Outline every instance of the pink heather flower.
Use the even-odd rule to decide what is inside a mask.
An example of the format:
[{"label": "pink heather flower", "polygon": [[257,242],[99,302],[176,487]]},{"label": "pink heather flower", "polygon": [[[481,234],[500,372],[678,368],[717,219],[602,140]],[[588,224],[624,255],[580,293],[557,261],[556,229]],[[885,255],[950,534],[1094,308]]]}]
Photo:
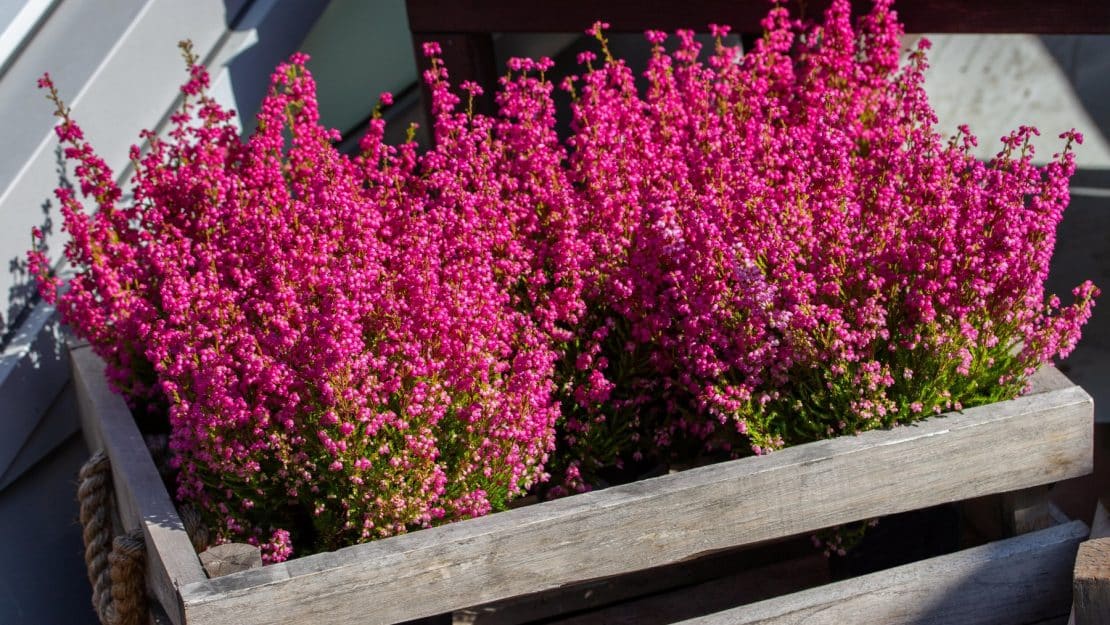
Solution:
[{"label": "pink heather flower", "polygon": [[277,529],[272,532],[268,541],[260,545],[262,552],[262,558],[265,563],[271,563],[280,562],[289,559],[293,554],[293,548],[290,533],[282,529]]},{"label": "pink heather flower", "polygon": [[597,21],[589,28],[585,30],[585,33],[596,37],[600,37],[604,31],[610,28],[609,22]]}]

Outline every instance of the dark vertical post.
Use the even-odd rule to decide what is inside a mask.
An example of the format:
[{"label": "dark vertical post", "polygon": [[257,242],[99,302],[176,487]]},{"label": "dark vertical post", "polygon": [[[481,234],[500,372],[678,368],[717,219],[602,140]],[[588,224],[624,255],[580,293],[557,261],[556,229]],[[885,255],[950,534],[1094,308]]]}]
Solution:
[{"label": "dark vertical post", "polygon": [[438,42],[442,51],[442,59],[448,69],[450,82],[456,86],[467,80],[476,82],[484,89],[484,95],[474,101],[476,112],[489,113],[493,111],[493,97],[497,84],[497,73],[495,65],[492,37],[491,33],[433,33],[413,32],[413,41],[421,83],[421,96],[428,123],[432,124],[430,91],[423,81],[423,72],[431,67],[429,61],[423,54],[423,45],[428,42]]},{"label": "dark vertical post", "polygon": [[744,54],[747,54],[753,50],[757,41],[762,37],[762,33],[750,32],[745,32],[739,34],[742,49]]}]

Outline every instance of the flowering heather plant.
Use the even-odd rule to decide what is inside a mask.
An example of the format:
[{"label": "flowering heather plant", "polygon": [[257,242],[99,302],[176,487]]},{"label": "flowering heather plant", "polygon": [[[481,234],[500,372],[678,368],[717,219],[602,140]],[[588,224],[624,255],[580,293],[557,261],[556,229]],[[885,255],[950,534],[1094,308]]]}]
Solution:
[{"label": "flowering heather plant", "polygon": [[[766,33],[746,55],[720,44],[727,28],[713,27],[719,43],[706,62],[691,32],[679,31],[676,52],[666,52],[664,33],[648,32],[653,49],[642,94],[626,64],[608,54],[601,23],[588,30],[602,43],[603,63],[587,52],[585,76],[567,85],[575,94],[571,165],[583,196],[580,205],[607,241],[587,292],[593,310],[608,311],[607,328],[626,328],[618,340],[592,342],[591,380],[578,383],[590,398],[568,411],[569,443],[582,445],[564,482],[581,489],[583,469],[651,454],[663,460],[680,437],[735,456],[748,446],[755,454],[814,439],[913,421],[932,414],[1014,397],[1037,366],[1072,350],[1098,292],[1088,281],[1074,290],[1075,304],[1065,307],[1042,289],[1075,163],[1069,147],[1082,136],[1065,132],[1063,150],[1045,167],[1032,166],[1031,127],[1003,138],[1003,150],[989,162],[977,162],[968,151],[977,142],[965,126],[947,142],[934,131],[936,120],[923,88],[926,40],[899,66],[901,27],[886,0],[852,26],[849,1],[833,1],[820,25],[791,20],[785,8],[774,7],[764,21]],[[662,406],[653,412],[621,410],[631,404]]]},{"label": "flowering heather plant", "polygon": [[[229,121],[230,115],[204,94],[209,77],[185,48],[191,75],[167,140],[144,134],[152,145],[145,155],[134,147],[133,200],[123,205],[109,169],[96,157],[59,101],[59,132],[85,193],[96,197],[99,211],[87,216],[72,194],[59,190],[70,240],[65,253],[79,271],[64,294],[47,271],[45,249],[31,253],[46,298],[58,304],[64,319],[106,359],[115,387],[143,400],[159,392],[167,399],[179,498],[200,505],[223,538],[261,542],[266,561],[282,561],[298,549],[325,549],[500,509],[543,476],[542,464],[551,448],[558,408],[551,398],[552,350],[547,315],[562,315],[559,293],[535,295],[535,306],[520,306],[540,285],[531,264],[546,262],[514,236],[540,227],[531,204],[489,185],[504,184],[513,164],[477,139],[490,129],[453,113],[446,88],[437,89],[440,147],[420,157],[411,143],[398,147],[383,145],[384,121],[374,118],[356,159],[343,156],[331,145],[339,136],[319,125],[314,86],[300,54],[276,70],[254,134],[243,142]],[[496,129],[518,148],[531,143],[530,130],[507,120]],[[135,370],[155,372],[157,384],[134,386]],[[524,81],[520,89],[543,88]]]}]

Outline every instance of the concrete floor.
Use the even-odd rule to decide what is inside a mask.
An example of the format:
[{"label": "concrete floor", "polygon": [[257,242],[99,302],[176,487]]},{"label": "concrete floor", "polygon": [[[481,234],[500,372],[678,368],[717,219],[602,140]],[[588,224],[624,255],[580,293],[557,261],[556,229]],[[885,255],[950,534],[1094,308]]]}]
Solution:
[{"label": "concrete floor", "polygon": [[[1040,154],[1051,155],[1055,133],[1075,126],[1088,136],[1087,145],[1078,152],[1081,170],[1073,182],[1074,198],[1060,229],[1056,259],[1048,287],[1065,294],[1082,279],[1092,279],[1106,291],[1080,346],[1062,368],[1095,397],[1097,419],[1110,424],[1110,156],[1107,140],[1110,128],[1110,37],[1001,37],[935,36],[928,86],[943,127],[967,121],[982,140],[984,157],[996,151],[996,139],[1018,124],[1034,124],[1045,130]],[[75,496],[75,475],[88,454],[80,437],[74,436],[0,492],[0,624],[95,623],[84,567]],[[1110,425],[1096,429],[1096,475],[1060,485],[1054,495],[1064,510],[1076,518],[1089,519],[1095,494],[1110,495]]]}]

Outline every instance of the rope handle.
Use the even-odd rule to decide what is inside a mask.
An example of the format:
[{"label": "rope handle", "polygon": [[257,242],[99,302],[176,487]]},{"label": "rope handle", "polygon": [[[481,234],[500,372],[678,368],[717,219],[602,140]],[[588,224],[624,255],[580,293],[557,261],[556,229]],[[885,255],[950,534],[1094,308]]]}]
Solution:
[{"label": "rope handle", "polygon": [[148,619],[144,584],[145,546],[142,529],[121,535],[114,535],[111,513],[112,486],[110,462],[104,451],[98,451],[80,468],[78,494],[85,549],[85,559],[92,592],[93,607],[103,625],[139,625]]}]

